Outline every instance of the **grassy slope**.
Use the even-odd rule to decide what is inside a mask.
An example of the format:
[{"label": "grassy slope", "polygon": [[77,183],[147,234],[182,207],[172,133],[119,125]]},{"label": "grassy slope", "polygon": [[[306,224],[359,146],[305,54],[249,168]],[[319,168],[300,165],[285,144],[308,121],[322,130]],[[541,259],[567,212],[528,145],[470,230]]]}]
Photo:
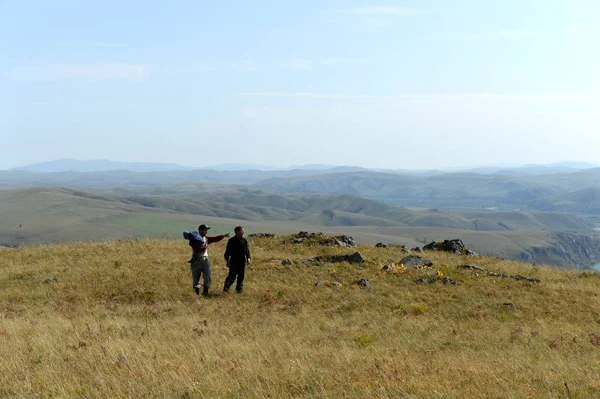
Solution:
[{"label": "grassy slope", "polygon": [[[535,267],[483,257],[461,257],[440,253],[424,253],[442,273],[459,282],[457,286],[441,284],[419,285],[413,281],[427,272],[398,269],[392,272],[381,272],[381,265],[401,259],[400,249],[358,248],[368,261],[364,267],[345,264],[301,265],[301,260],[312,256],[348,252],[342,249],[282,245],[281,239],[252,241],[253,264],[247,274],[246,289],[243,295],[218,295],[208,300],[191,295],[187,245],[183,241],[141,240],[32,247],[0,251],[0,396],[5,397],[156,397],[361,397],[454,398],[477,397],[558,397],[587,398],[600,396],[600,311],[597,298],[600,293],[600,274]],[[463,263],[477,264],[494,271],[524,274],[542,279],[541,284],[489,277],[455,267]],[[220,257],[224,242],[211,246],[214,287],[217,293],[227,272]],[[369,278],[372,288],[369,292],[354,284],[360,278]],[[278,259],[292,258],[293,266],[280,266]],[[342,282],[338,289],[331,283],[335,278]]]}]

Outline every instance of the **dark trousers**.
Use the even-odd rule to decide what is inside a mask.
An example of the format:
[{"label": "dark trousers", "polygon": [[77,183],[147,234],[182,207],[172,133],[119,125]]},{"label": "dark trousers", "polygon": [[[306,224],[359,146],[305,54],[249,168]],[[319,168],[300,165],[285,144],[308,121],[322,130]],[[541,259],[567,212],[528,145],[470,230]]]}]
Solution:
[{"label": "dark trousers", "polygon": [[200,277],[203,276],[203,285],[205,289],[209,288],[211,284],[211,277],[210,262],[208,258],[194,258],[191,262],[191,269],[192,275],[194,292],[195,291],[197,295],[199,292],[199,287]]},{"label": "dark trousers", "polygon": [[236,280],[237,277],[236,291],[241,292],[243,289],[243,283],[245,275],[245,269],[246,263],[245,262],[241,263],[232,263],[229,268],[229,272],[226,278],[224,286],[224,291],[228,291],[231,286]]}]

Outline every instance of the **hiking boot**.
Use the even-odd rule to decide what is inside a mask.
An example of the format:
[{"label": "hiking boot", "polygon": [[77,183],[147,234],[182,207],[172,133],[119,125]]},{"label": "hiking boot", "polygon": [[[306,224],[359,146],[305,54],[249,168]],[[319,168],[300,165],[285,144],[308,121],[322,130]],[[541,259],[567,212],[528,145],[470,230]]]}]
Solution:
[{"label": "hiking boot", "polygon": [[209,287],[204,287],[203,290],[202,295],[205,297],[209,297]]}]

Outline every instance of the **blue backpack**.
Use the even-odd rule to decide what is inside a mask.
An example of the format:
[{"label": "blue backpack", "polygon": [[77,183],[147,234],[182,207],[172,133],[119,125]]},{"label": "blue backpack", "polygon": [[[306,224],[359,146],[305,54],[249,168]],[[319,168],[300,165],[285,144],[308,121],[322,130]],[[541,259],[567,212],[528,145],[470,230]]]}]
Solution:
[{"label": "blue backpack", "polygon": [[199,232],[195,231],[190,232],[184,231],[183,234],[184,239],[190,240],[189,241],[189,245],[193,247],[196,246],[202,246],[206,240],[201,237]]}]

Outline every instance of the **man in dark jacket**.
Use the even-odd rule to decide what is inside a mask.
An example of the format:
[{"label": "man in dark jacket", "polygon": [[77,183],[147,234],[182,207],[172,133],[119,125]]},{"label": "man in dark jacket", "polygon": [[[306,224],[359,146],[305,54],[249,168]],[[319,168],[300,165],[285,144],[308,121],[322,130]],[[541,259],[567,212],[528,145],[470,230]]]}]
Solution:
[{"label": "man in dark jacket", "polygon": [[211,277],[210,262],[208,258],[208,245],[211,243],[220,241],[224,238],[229,237],[229,233],[217,236],[207,236],[208,231],[210,228],[205,224],[201,224],[198,229],[198,232],[184,232],[183,235],[188,241],[193,250],[192,257],[190,261],[193,281],[193,287],[196,295],[199,295],[199,283],[201,275],[203,275],[203,296],[207,297],[211,283]]},{"label": "man in dark jacket", "polygon": [[224,257],[229,268],[229,272],[224,284],[224,292],[227,292],[231,286],[237,279],[236,292],[241,293],[243,289],[243,284],[245,273],[245,266],[250,263],[250,252],[247,240],[243,237],[244,231],[240,225],[234,228],[235,236],[229,239],[227,245]]}]

